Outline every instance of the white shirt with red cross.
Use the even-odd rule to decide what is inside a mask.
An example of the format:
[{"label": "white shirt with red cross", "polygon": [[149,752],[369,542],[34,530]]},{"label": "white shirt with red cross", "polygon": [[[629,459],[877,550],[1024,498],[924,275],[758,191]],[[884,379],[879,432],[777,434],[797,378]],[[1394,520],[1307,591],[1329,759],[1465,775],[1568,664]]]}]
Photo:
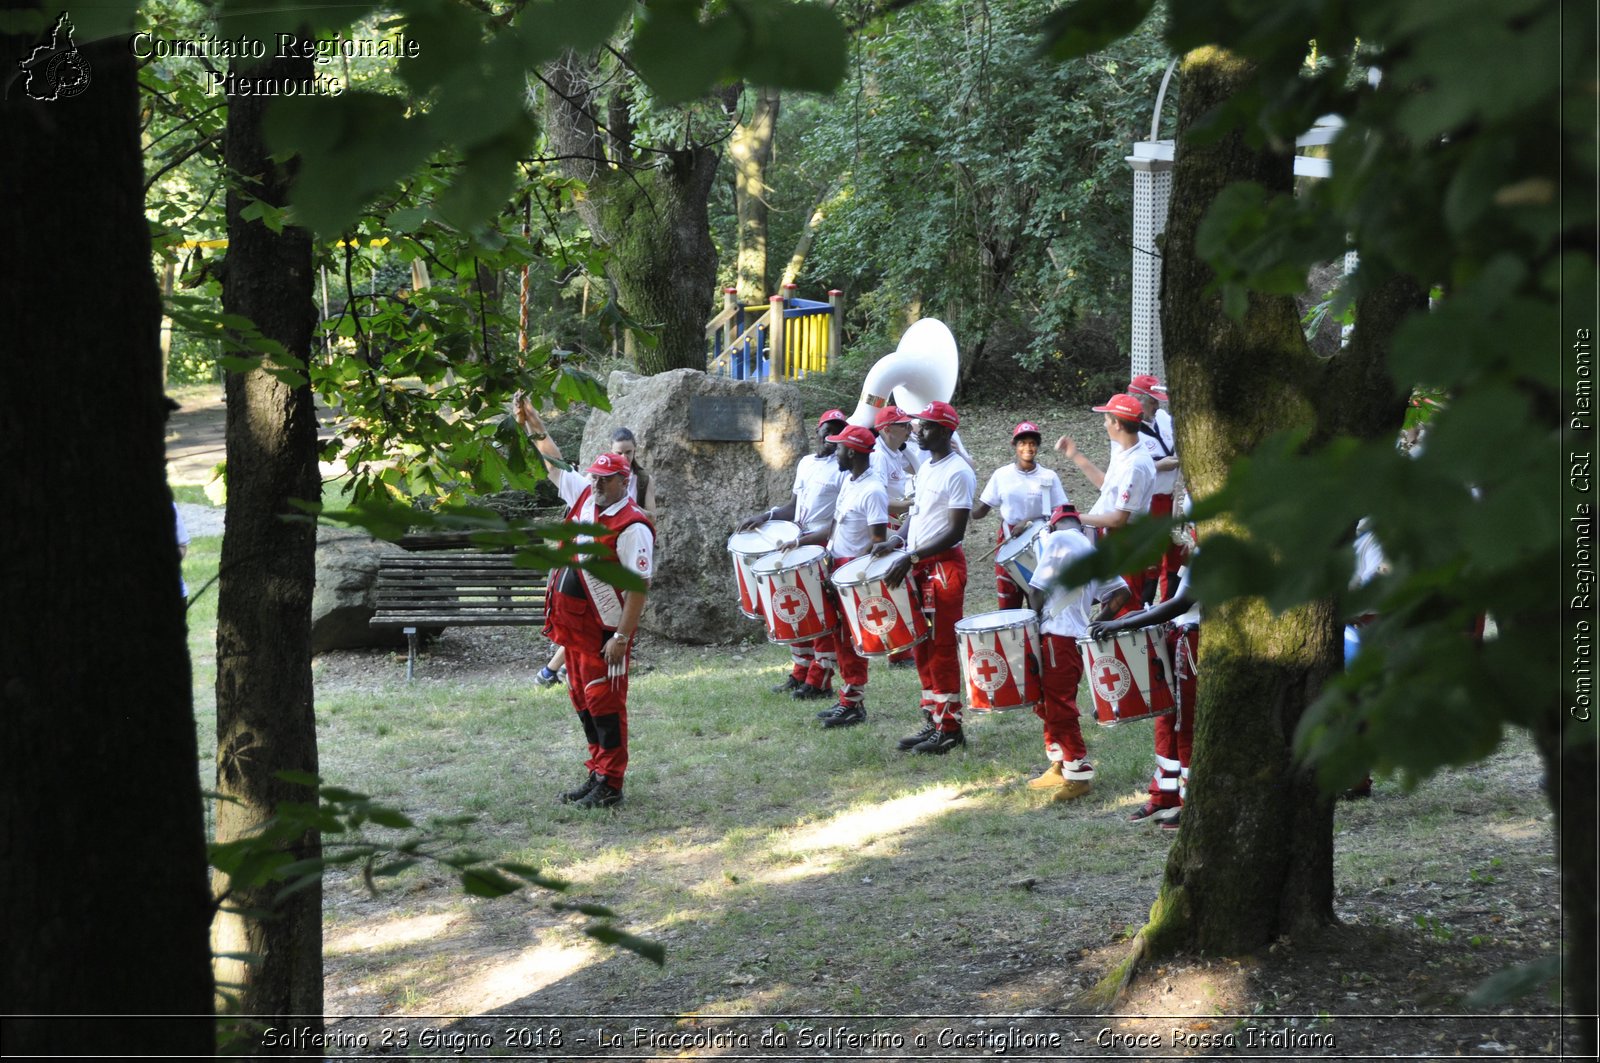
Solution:
[{"label": "white shirt with red cross", "polygon": [[947,535],[952,526],[952,510],[970,510],[975,502],[976,482],[972,467],[956,453],[952,452],[941,459],[925,461],[917,473],[915,494],[908,517],[906,543],[909,550],[918,552]]},{"label": "white shirt with red cross", "polygon": [[852,558],[862,556],[870,550],[872,545],[871,529],[873,525],[886,524],[888,520],[888,493],[883,481],[869,469],[856,478],[847,478],[837,497],[834,518],[834,531],[829,546],[831,556],[837,558]]}]

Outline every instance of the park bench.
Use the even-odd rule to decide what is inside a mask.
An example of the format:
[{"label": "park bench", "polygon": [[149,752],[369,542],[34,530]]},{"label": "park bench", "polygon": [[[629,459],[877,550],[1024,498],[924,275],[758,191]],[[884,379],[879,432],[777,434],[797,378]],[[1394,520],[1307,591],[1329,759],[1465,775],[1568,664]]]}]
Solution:
[{"label": "park bench", "polygon": [[463,626],[525,626],[544,624],[547,572],[515,566],[515,554],[456,549],[429,549],[381,557],[375,586],[377,610],[368,623],[373,627],[400,627],[408,639],[407,681],[413,678],[419,633],[421,629]]}]

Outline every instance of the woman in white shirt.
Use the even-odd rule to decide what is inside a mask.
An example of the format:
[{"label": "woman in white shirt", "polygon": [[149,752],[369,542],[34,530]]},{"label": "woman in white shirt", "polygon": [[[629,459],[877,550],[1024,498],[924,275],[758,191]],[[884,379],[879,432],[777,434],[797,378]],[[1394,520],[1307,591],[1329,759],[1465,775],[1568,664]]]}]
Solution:
[{"label": "woman in white shirt", "polygon": [[[1013,462],[996,470],[988,480],[971,512],[971,519],[979,520],[998,508],[1000,517],[996,541],[1003,543],[1030,521],[1042,520],[1058,506],[1067,505],[1068,499],[1057,473],[1036,463],[1043,434],[1037,425],[1025,421],[1015,426],[1012,434]],[[1001,565],[996,562],[995,573],[999,609],[1025,608],[1027,604],[1026,590],[1015,583]]]}]

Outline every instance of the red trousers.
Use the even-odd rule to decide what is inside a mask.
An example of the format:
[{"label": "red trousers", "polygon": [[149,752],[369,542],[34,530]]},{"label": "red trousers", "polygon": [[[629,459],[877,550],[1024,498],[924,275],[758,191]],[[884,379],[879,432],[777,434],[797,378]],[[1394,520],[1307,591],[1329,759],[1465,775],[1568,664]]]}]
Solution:
[{"label": "red trousers", "polygon": [[[1146,579],[1159,579],[1159,584],[1154,602],[1167,601],[1176,590],[1183,561],[1183,548],[1175,543],[1171,543],[1156,566],[1145,571]],[[1149,513],[1155,517],[1166,517],[1172,515],[1174,508],[1174,496],[1169,493],[1152,495]]]},{"label": "red trousers", "polygon": [[[570,644],[567,648],[568,691],[570,699],[583,727],[588,745],[589,757],[585,766],[613,788],[621,789],[628,761],[626,702],[629,676],[625,673],[614,682],[608,677],[606,660],[599,654]],[[624,665],[631,667],[631,639]]]},{"label": "red trousers", "polygon": [[[868,679],[868,660],[858,652],[851,637],[849,626],[840,610],[839,622],[834,635],[837,653],[838,673],[843,684],[839,699],[842,704],[857,705],[862,703]],[[854,558],[835,558],[832,564],[835,570]]]},{"label": "red trousers", "polygon": [[790,644],[792,668],[791,675],[794,680],[823,690],[831,689],[831,683],[837,662],[836,636],[833,631],[808,642]]},{"label": "red trousers", "polygon": [[[1004,567],[996,562],[995,573],[998,602],[997,609],[1002,610],[1024,608],[1028,606],[1026,589],[1018,586]],[[1006,541],[1004,537],[1004,524],[997,532],[997,541],[1002,544]]]},{"label": "red trousers", "polygon": [[964,597],[967,580],[967,563],[962,547],[957,547],[923,559],[911,570],[917,580],[924,614],[928,616],[932,636],[914,647],[915,662],[922,686],[924,705],[932,715],[933,723],[942,731],[957,731],[961,725],[961,680],[959,651],[954,625],[964,617]]},{"label": "red trousers", "polygon": [[1048,759],[1057,762],[1080,761],[1088,754],[1081,729],[1076,696],[1082,675],[1083,662],[1076,638],[1045,633],[1041,639],[1043,704],[1034,709],[1043,722],[1044,742]]},{"label": "red trousers", "polygon": [[1176,712],[1155,718],[1154,724],[1154,742],[1156,769],[1148,788],[1151,801],[1158,808],[1180,807],[1188,778],[1194,727],[1194,710],[1197,692],[1195,664],[1199,638],[1198,627],[1176,629],[1168,635],[1167,642],[1176,673],[1177,687],[1175,691]]}]

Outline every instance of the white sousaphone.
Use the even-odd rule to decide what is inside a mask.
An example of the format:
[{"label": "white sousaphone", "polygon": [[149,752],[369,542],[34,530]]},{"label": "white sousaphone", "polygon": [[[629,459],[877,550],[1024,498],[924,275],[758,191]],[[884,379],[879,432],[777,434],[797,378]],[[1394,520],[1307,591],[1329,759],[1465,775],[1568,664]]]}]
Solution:
[{"label": "white sousaphone", "polygon": [[849,418],[850,424],[872,428],[878,410],[891,401],[913,416],[932,401],[949,401],[957,383],[959,368],[957,344],[948,327],[938,319],[926,318],[912,324],[902,336],[895,351],[879,359],[868,372],[857,407]]}]

